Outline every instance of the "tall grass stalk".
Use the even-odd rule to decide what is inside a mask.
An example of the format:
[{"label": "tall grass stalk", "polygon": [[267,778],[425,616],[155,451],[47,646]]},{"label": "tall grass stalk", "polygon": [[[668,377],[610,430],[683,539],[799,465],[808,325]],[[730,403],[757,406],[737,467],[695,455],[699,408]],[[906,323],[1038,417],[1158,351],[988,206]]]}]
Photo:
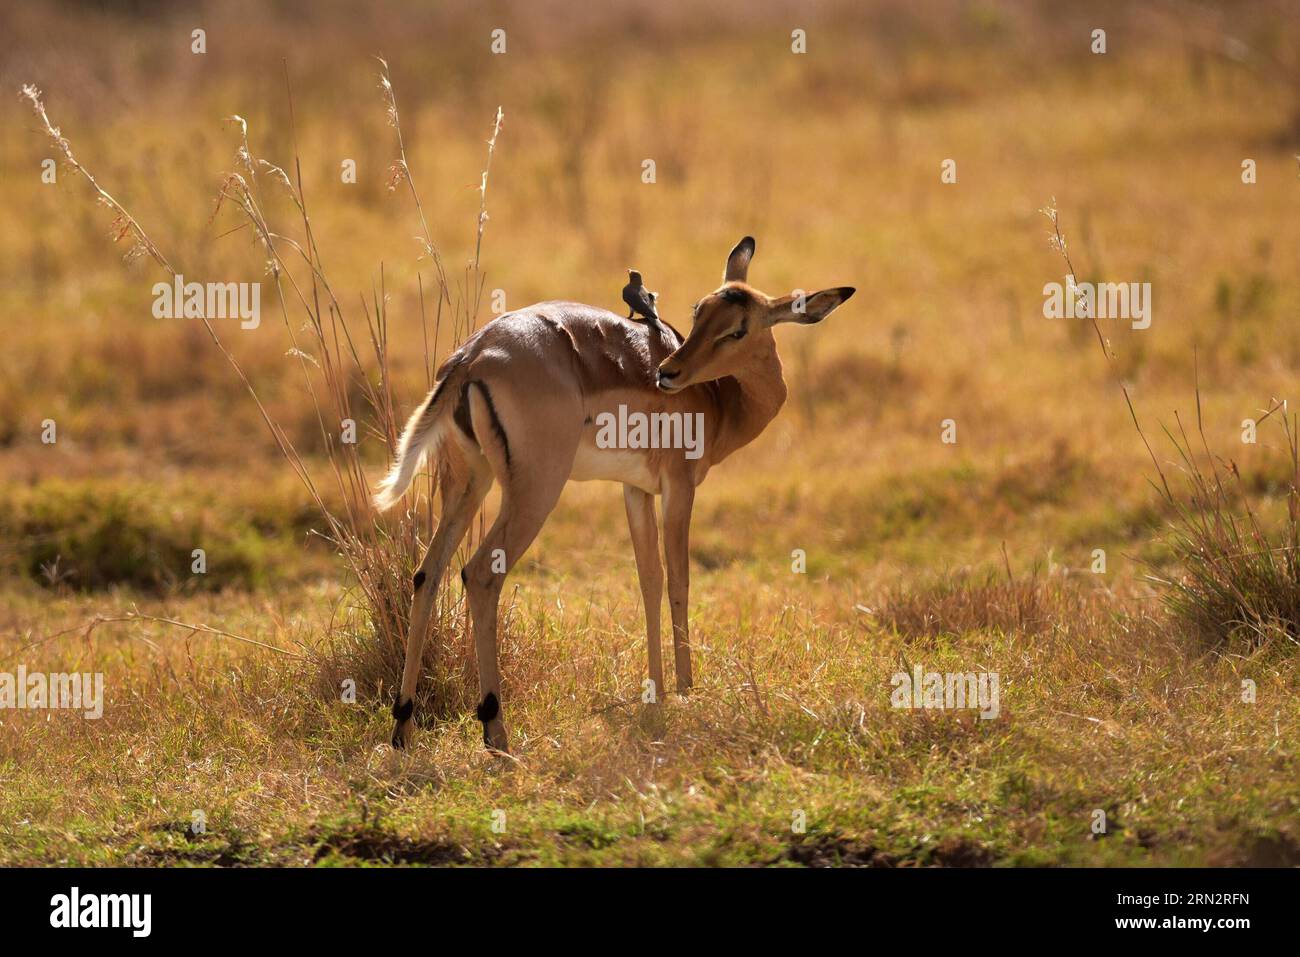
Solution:
[{"label": "tall grass stalk", "polygon": [[1180,575],[1167,579],[1149,576],[1165,588],[1165,604],[1200,640],[1220,646],[1240,636],[1256,647],[1279,641],[1291,646],[1300,643],[1300,453],[1297,417],[1288,418],[1285,402],[1274,401],[1259,423],[1275,414],[1285,436],[1290,475],[1286,494],[1286,509],[1279,528],[1271,528],[1256,514],[1236,463],[1223,461],[1210,450],[1201,419],[1198,385],[1196,439],[1190,438],[1180,416],[1175,415],[1177,430],[1163,429],[1177,453],[1190,495],[1184,498],[1162,492],[1162,498],[1175,517],[1166,541],[1180,561]]},{"label": "tall grass stalk", "polygon": [[[343,421],[351,419],[393,453],[410,403],[397,400],[390,369],[388,297],[382,265],[378,286],[362,302],[360,318],[349,317],[331,283],[309,213],[294,134],[292,173],[254,154],[244,118],[232,116],[240,136],[235,168],[221,181],[213,220],[227,203],[239,210],[262,250],[291,347],[286,353],[298,366],[317,421],[326,455],[323,480],[316,474],[323,466],[302,454],[264,404],[256,388],[207,318],[201,319],[209,337],[243,382],[284,458],[312,498],[325,526],[321,533],[338,550],[359,591],[361,617],[352,616],[313,652],[312,661],[321,692],[336,696],[343,679],[354,679],[359,694],[388,697],[400,680],[409,612],[411,575],[432,529],[433,476],[426,474],[418,487],[426,493],[409,499],[431,507],[413,505],[377,522],[359,443],[340,442]],[[481,266],[488,177],[504,116],[497,109],[480,183],[480,205],[473,238],[473,252],[462,277],[453,283],[433,238],[407,156],[389,66],[381,59],[380,85],[398,154],[390,179],[390,190],[405,183],[418,214],[422,257],[433,266],[433,329],[430,337],[424,276],[417,274],[425,367],[431,371],[444,320],[448,320],[452,349],[474,332],[485,282]],[[455,641],[460,593],[442,588],[424,664],[434,680],[426,682],[417,713],[437,715],[463,711],[472,697],[472,672],[466,646]],[[151,258],[172,278],[179,273],[134,217],[75,158],[68,141],[49,119],[39,89],[25,85],[20,92],[67,163],[87,180],[101,202],[115,212],[114,237],[133,241],[127,259]],[[296,227],[270,223],[263,202],[263,187],[285,192],[299,215]],[[291,131],[294,101],[286,79]]]},{"label": "tall grass stalk", "polygon": [[[1147,451],[1159,481],[1151,483],[1166,510],[1173,516],[1165,540],[1179,567],[1173,577],[1146,576],[1161,587],[1165,607],[1194,637],[1213,647],[1222,647],[1240,636],[1256,647],[1280,641],[1291,647],[1300,643],[1300,423],[1294,415],[1288,422],[1286,403],[1275,399],[1255,426],[1276,415],[1285,435],[1289,469],[1285,515],[1278,531],[1259,520],[1235,462],[1221,460],[1212,450],[1204,432],[1198,369],[1194,385],[1197,441],[1189,436],[1180,416],[1175,412],[1176,432],[1162,425],[1162,430],[1178,456],[1177,464],[1185,479],[1189,495],[1176,494],[1140,423],[1126,384],[1115,374],[1136,430]],[[1072,278],[1075,274],[1054,201],[1042,211],[1052,225],[1048,243],[1063,256]],[[1114,355],[1094,316],[1089,315],[1109,367],[1114,371]]]}]

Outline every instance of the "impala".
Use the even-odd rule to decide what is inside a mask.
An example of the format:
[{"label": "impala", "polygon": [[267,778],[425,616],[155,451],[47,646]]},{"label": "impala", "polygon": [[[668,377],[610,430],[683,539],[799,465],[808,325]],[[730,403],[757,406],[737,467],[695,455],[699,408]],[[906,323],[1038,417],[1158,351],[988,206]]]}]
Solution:
[{"label": "impala", "polygon": [[[497,657],[497,610],[505,577],[536,537],[570,479],[621,482],[645,612],[652,697],[665,689],[659,639],[663,578],[654,498],[661,495],[677,691],[684,694],[692,685],[688,616],[688,536],[695,490],[713,466],[760,435],[788,396],[771,327],[781,322],[818,323],[855,292],[851,287],[830,288],[804,296],[771,297],[746,284],[755,241],[747,236],[729,253],[721,286],[694,305],[694,325],[685,339],[664,324],[636,324],[603,309],[571,302],[542,302],[487,323],[441,365],[435,386],[405,424],[392,468],[377,490],[375,506],[388,509],[406,491],[425,457],[433,457],[443,507],[439,525],[413,579],[414,593],[402,683],[393,706],[395,749],[408,744],[422,651],[438,584],[494,480],[503,487],[499,515],[462,571],[475,647],[481,698],[476,710],[489,750],[508,752]],[[598,439],[600,423],[622,408],[657,422],[676,412],[704,423],[702,453],[663,447],[610,448]]]}]

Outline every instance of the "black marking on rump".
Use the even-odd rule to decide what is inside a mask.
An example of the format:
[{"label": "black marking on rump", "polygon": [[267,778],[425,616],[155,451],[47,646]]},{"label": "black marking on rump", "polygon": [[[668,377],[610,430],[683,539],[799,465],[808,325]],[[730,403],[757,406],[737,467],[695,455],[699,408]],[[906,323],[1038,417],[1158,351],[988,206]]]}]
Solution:
[{"label": "black marking on rump", "polygon": [[414,702],[413,698],[409,699],[403,704],[400,700],[401,696],[398,691],[392,709],[392,714],[395,720],[400,723],[407,721],[411,718],[413,712]]},{"label": "black marking on rump", "polygon": [[502,446],[504,454],[506,467],[509,468],[511,464],[511,453],[507,437],[504,428],[489,391],[485,383],[476,380],[473,384],[477,385],[481,391],[486,403],[493,428]]},{"label": "black marking on rump", "polygon": [[497,718],[500,712],[499,702],[494,692],[488,692],[476,709],[476,715],[479,721],[485,724]]},{"label": "black marking on rump", "polygon": [[469,408],[468,395],[469,383],[467,382],[462,387],[458,401],[453,411],[453,421],[470,440],[477,443],[477,438],[474,431]]},{"label": "black marking on rump", "polygon": [[414,590],[418,591],[423,584],[426,578],[425,570],[421,569],[414,574],[413,582]]}]

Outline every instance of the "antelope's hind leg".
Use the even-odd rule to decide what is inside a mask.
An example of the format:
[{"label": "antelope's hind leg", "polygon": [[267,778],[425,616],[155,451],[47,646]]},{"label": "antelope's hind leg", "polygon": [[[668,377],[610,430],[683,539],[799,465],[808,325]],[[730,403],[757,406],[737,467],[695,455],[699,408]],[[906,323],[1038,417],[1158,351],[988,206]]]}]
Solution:
[{"label": "antelope's hind leg", "polygon": [[418,683],[423,650],[439,584],[452,558],[491,486],[492,474],[486,458],[467,443],[448,442],[439,469],[439,487],[443,505],[438,527],[413,579],[413,597],[402,682],[393,706],[394,727],[390,744],[397,749],[404,748],[410,741],[413,729],[414,694]]},{"label": "antelope's hind leg", "polygon": [[508,736],[502,713],[497,634],[498,605],[506,576],[530,546],[557,503],[570,474],[581,433],[581,407],[558,397],[546,402],[532,398],[531,414],[526,418],[507,387],[490,391],[483,382],[471,382],[468,392],[473,429],[502,488],[500,511],[494,523],[461,574],[467,593],[476,654],[481,698],[475,713],[483,726],[484,743],[490,751],[508,753]]}]

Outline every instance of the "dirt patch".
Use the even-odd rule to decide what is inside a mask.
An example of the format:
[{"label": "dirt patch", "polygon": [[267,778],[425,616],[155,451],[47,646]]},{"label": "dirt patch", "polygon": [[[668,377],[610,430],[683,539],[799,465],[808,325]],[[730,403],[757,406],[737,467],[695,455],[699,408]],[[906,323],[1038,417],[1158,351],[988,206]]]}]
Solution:
[{"label": "dirt patch", "polygon": [[1300,842],[1285,833],[1258,837],[1247,847],[1242,865],[1247,867],[1264,868],[1291,868],[1300,866]]},{"label": "dirt patch", "polygon": [[822,868],[833,867],[894,867],[900,865],[897,858],[872,846],[839,837],[816,837],[789,846],[782,859],[810,867]]},{"label": "dirt patch", "polygon": [[212,835],[194,834],[189,824],[182,822],[169,822],[149,827],[149,833],[159,835],[176,835],[163,845],[141,846],[126,856],[130,866],[157,866],[202,865],[221,867],[255,866],[264,862],[262,848],[245,843],[238,835],[227,839],[219,839]]},{"label": "dirt patch", "polygon": [[934,847],[925,863],[932,866],[951,867],[988,867],[992,865],[994,856],[990,849],[979,843],[962,837],[950,836],[942,840]]},{"label": "dirt patch", "polygon": [[931,848],[918,849],[912,854],[901,856],[851,839],[824,836],[809,839],[790,845],[781,859],[810,867],[866,867],[877,868],[926,866],[941,867],[987,867],[993,864],[994,855],[988,848],[974,841],[959,837],[947,837]]},{"label": "dirt patch", "polygon": [[373,828],[361,828],[353,830],[316,835],[307,843],[315,845],[312,861],[318,862],[332,854],[363,861],[391,864],[442,866],[491,863],[501,856],[501,851],[494,847],[471,848],[450,842],[434,840],[427,841],[395,835]]}]

